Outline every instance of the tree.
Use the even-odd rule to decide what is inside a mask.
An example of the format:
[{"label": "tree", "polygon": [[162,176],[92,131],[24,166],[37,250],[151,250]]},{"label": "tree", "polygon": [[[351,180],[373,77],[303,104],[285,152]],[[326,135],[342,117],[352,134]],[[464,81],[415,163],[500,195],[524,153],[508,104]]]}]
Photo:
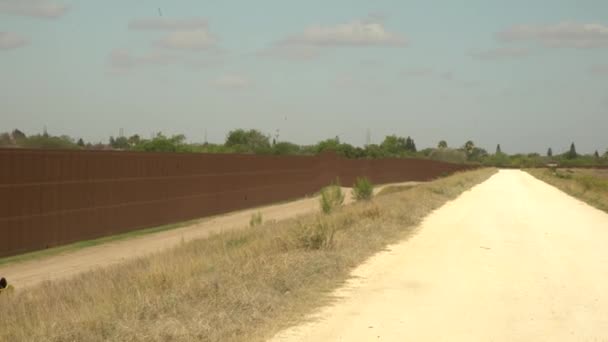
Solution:
[{"label": "tree", "polygon": [[406,140],[406,145],[405,147],[407,151],[412,152],[416,152],[417,150],[414,140],[410,137],[408,136]]},{"label": "tree", "polygon": [[22,141],[26,139],[28,137],[23,132],[18,129],[14,129],[11,135],[14,141],[18,144]]},{"label": "tree", "polygon": [[578,154],[577,154],[574,142],[572,144],[571,142],[570,150],[566,153],[565,157],[568,159],[574,159],[578,157]]},{"label": "tree", "polygon": [[161,133],[157,133],[157,134],[153,139],[149,140],[144,140],[134,148],[136,150],[150,152],[192,152],[192,148],[185,143],[186,138],[183,134],[175,135],[171,137],[167,137]]},{"label": "tree", "polygon": [[449,148],[448,147],[448,145],[446,141],[445,140],[441,140],[438,144],[438,148],[441,149]]},{"label": "tree", "polygon": [[44,132],[41,136],[40,134],[28,137],[22,144],[23,147],[30,148],[57,149],[73,149],[78,147],[71,137],[65,135],[59,136],[52,136],[47,133],[45,136]]},{"label": "tree", "polygon": [[289,142],[275,142],[273,146],[273,153],[279,155],[292,155],[299,154],[300,150],[300,146],[297,145]]},{"label": "tree", "polygon": [[463,147],[464,151],[468,154],[466,155],[471,155],[473,152],[474,147],[475,149],[475,145],[473,141],[470,140],[466,142]]},{"label": "tree", "polygon": [[8,133],[1,133],[0,136],[0,146],[11,146],[12,144],[12,139],[10,134]]},{"label": "tree", "polygon": [[111,137],[109,142],[111,147],[115,149],[120,149],[122,150],[129,149],[130,145],[127,138],[123,136],[116,137],[118,138]]},{"label": "tree", "polygon": [[141,139],[139,135],[137,134],[135,134],[128,138],[128,144],[132,147],[136,146],[137,145],[141,142]]},{"label": "tree", "polygon": [[405,138],[394,135],[390,135],[385,137],[384,141],[380,144],[380,148],[385,151],[387,155],[399,156],[405,153],[410,152],[416,152],[416,146],[414,140],[410,137]]},{"label": "tree", "polygon": [[496,148],[496,154],[502,154],[501,147],[499,143]]},{"label": "tree", "polygon": [[238,129],[229,132],[226,139],[225,146],[229,147],[233,147],[237,150],[245,152],[251,152],[262,153],[271,151],[270,138],[259,131],[254,129],[248,130]]},{"label": "tree", "polygon": [[467,156],[464,151],[459,149],[454,149],[447,148],[443,149],[437,149],[432,152],[428,157],[433,160],[437,160],[446,162],[459,163],[463,163],[467,160]]},{"label": "tree", "polygon": [[553,153],[552,148],[548,148],[547,155],[548,157],[552,157],[553,155]]},{"label": "tree", "polygon": [[85,146],[85,144],[82,138],[79,138],[77,142],[77,145],[82,148],[86,147]]},{"label": "tree", "polygon": [[378,158],[382,158],[387,157],[387,154],[385,150],[380,146],[376,144],[370,144],[365,146],[364,153],[366,157],[375,159]]},{"label": "tree", "polygon": [[327,151],[332,151],[337,152],[339,148],[340,144],[340,141],[338,137],[334,138],[332,138],[321,141],[315,145],[314,149],[316,154]]},{"label": "tree", "polygon": [[390,135],[385,137],[384,141],[379,145],[387,154],[394,155],[398,155],[406,151],[408,147],[408,142],[405,138],[394,135]]},{"label": "tree", "polygon": [[596,150],[594,154],[595,159],[599,159],[600,157],[600,156],[597,150]]}]

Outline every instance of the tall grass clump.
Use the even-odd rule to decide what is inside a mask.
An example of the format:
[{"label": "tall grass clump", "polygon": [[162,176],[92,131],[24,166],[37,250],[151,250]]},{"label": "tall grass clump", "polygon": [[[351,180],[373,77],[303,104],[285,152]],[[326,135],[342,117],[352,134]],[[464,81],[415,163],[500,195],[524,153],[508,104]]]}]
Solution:
[{"label": "tall grass clump", "polygon": [[353,196],[357,201],[366,200],[370,200],[373,196],[373,191],[374,187],[372,183],[368,179],[364,177],[358,177],[355,182],[353,186]]},{"label": "tall grass clump", "polygon": [[344,195],[341,188],[338,183],[326,187],[321,191],[320,204],[322,211],[326,214],[330,214],[334,209],[334,208],[338,207],[342,205],[344,201]]},{"label": "tall grass clump", "polygon": [[299,238],[300,246],[309,250],[332,249],[334,245],[334,238],[336,230],[333,224],[327,220],[319,218],[315,221],[306,223],[300,223],[300,234]]},{"label": "tall grass clump", "polygon": [[249,223],[250,227],[254,227],[262,224],[263,220],[262,214],[261,212],[257,212],[253,214],[252,215]]}]

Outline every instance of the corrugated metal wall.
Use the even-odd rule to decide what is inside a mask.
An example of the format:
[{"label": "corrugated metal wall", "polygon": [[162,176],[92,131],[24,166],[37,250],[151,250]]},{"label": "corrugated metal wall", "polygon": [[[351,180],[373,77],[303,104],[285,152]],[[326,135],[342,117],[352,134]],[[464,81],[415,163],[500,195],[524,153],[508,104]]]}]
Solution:
[{"label": "corrugated metal wall", "polygon": [[299,197],[315,192],[338,177],[343,184],[352,184],[357,176],[366,176],[376,183],[426,180],[468,168],[462,165],[449,164],[426,160],[400,159],[370,160],[346,160],[330,154],[317,157],[220,154],[182,154],[88,151],[64,151],[0,149],[0,256],[6,256],[119,233],[207,216]]}]

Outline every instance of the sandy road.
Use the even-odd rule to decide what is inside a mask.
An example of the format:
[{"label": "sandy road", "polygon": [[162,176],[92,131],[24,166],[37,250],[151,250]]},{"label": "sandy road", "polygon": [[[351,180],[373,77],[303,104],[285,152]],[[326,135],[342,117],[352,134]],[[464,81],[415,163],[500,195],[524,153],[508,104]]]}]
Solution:
[{"label": "sandy road", "polygon": [[[318,197],[312,197],[294,201],[231,213],[202,220],[195,224],[180,228],[107,243],[40,259],[5,265],[0,265],[0,276],[5,277],[19,290],[42,282],[63,279],[97,268],[115,264],[133,258],[145,256],[178,245],[183,241],[204,238],[212,234],[227,230],[242,229],[248,226],[252,214],[258,212],[262,213],[264,221],[279,221],[314,212],[320,210]],[[377,193],[387,186],[394,185],[417,185],[417,181],[378,186],[373,190]],[[353,201],[350,188],[343,188],[345,195],[345,204]]]},{"label": "sandy road", "polygon": [[501,171],[491,178],[427,217],[416,235],[369,260],[354,272],[356,277],[335,294],[339,297],[334,304],[322,309],[308,323],[282,331],[272,341],[548,341],[608,341],[608,215],[573,198],[521,171]]}]

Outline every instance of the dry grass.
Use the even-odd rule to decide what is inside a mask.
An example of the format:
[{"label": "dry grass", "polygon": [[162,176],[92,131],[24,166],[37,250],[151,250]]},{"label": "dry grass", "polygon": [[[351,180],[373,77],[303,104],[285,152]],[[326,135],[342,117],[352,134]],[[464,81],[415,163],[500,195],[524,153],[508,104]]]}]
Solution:
[{"label": "dry grass", "polygon": [[376,196],[382,196],[399,192],[401,192],[409,190],[417,186],[418,185],[411,184],[413,185],[397,185],[384,187],[382,190],[380,190]]},{"label": "dry grass", "polygon": [[567,193],[580,199],[597,208],[608,212],[608,170],[596,169],[561,169],[554,171],[547,169],[531,169],[526,171],[536,177],[562,190]]},{"label": "dry grass", "polygon": [[395,193],[341,208],[330,215],[313,215],[277,223],[270,222],[248,229],[223,233],[207,239],[185,243],[169,251],[83,274],[72,279],[35,287],[23,292],[0,296],[0,341],[261,341],[301,319],[315,308],[330,300],[329,293],[345,282],[353,268],[386,246],[410,235],[418,222],[430,212],[474,185],[488,178],[496,170],[484,169],[455,175],[419,186],[409,191]]}]

